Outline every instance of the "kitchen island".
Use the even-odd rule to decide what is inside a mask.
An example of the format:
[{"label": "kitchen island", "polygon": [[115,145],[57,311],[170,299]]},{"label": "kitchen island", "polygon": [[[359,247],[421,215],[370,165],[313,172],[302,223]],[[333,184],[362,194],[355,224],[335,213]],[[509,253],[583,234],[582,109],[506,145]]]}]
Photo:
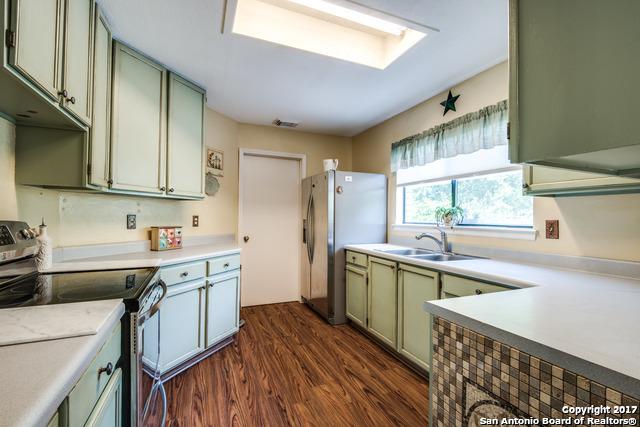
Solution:
[{"label": "kitchen island", "polygon": [[[437,262],[390,254],[383,252],[397,247],[390,245],[349,245],[348,249],[402,263],[408,263],[438,272],[519,288],[502,292],[427,301],[423,308],[434,317],[431,333],[433,351],[430,365],[431,415],[432,425],[440,426],[463,425],[484,410],[493,415],[500,411],[512,413],[520,417],[562,417],[562,406],[615,405],[637,406],[640,389],[640,312],[637,308],[640,301],[640,280],[505,261],[486,259]],[[494,402],[482,406],[481,401]]]}]

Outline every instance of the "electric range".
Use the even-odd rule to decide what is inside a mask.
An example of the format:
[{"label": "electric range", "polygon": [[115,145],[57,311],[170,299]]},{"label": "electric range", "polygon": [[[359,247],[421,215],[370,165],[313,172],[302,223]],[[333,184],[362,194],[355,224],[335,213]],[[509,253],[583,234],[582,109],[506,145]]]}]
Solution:
[{"label": "electric range", "polygon": [[[159,268],[118,269],[53,273],[38,273],[34,257],[37,251],[36,231],[23,222],[11,221],[0,221],[0,309],[114,299],[123,299],[126,311],[122,319],[122,345],[123,353],[119,363],[124,373],[123,409],[131,416],[125,416],[123,422],[125,426],[149,426],[148,420],[163,420],[166,416],[166,399],[157,364],[148,362],[160,360],[160,308],[166,296],[167,288],[159,276]],[[161,415],[150,413],[161,407]],[[163,405],[155,405],[156,398],[161,401]]]}]

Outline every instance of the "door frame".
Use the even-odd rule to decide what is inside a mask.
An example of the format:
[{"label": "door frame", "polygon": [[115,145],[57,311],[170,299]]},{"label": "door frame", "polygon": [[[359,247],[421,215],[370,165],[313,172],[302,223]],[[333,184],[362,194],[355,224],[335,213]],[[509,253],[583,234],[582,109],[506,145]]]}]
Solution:
[{"label": "door frame", "polygon": [[[244,175],[246,164],[244,161],[245,156],[285,159],[298,161],[299,165],[300,187],[303,179],[307,178],[306,165],[306,154],[273,151],[247,148],[239,148],[238,189],[238,226],[236,236],[237,243],[240,247],[242,238],[240,234],[243,224],[243,197]],[[302,257],[302,244],[298,245],[298,295],[301,295],[302,279],[301,263]],[[298,237],[300,242],[302,242],[302,214],[303,210],[301,197],[299,197],[298,206],[300,214],[299,217]],[[299,302],[302,302],[301,297],[298,298]]]}]

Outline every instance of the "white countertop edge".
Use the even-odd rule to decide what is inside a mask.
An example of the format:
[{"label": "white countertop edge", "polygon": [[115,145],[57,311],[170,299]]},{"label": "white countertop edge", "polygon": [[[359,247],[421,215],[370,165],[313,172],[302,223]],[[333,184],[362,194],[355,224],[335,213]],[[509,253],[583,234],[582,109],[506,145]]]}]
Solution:
[{"label": "white countertop edge", "polygon": [[633,397],[640,397],[640,380],[554,348],[550,347],[527,338],[504,330],[497,327],[466,316],[433,303],[426,300],[423,305],[425,311],[458,325],[472,330],[500,342],[518,349],[548,362],[562,367]]},{"label": "white countertop edge", "polygon": [[242,250],[234,243],[225,244],[193,246],[175,250],[161,251],[148,251],[116,254],[57,262],[49,269],[42,270],[41,273],[54,273],[76,271],[84,271],[116,269],[161,267],[228,255],[239,254]]},{"label": "white countertop edge", "polygon": [[[0,425],[22,425],[46,425],[57,411],[60,405],[71,391],[112,333],[113,328],[117,325],[125,311],[124,304],[119,300],[113,300],[118,304],[111,312],[96,335],[58,340],[67,342],[83,340],[87,342],[81,345],[81,350],[73,354],[48,388],[39,390],[38,397],[31,401],[28,409],[16,418],[12,418],[9,413],[3,413],[3,418]],[[21,345],[28,351],[28,346],[35,346],[52,341],[45,341]]]}]

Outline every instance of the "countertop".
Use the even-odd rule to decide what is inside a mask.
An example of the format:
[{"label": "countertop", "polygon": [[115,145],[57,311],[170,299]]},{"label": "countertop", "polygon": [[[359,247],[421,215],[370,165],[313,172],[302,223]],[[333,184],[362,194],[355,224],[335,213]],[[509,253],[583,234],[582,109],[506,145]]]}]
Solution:
[{"label": "countertop", "polygon": [[0,359],[2,366],[0,374],[0,426],[42,426],[46,425],[64,399],[72,389],[95,356],[106,341],[124,313],[124,305],[121,300],[107,300],[89,304],[94,315],[105,319],[97,333],[93,335],[0,347]]},{"label": "countertop", "polygon": [[519,288],[509,291],[425,302],[424,306],[426,311],[486,335],[631,395],[640,398],[640,280],[536,265],[487,259],[440,262],[412,259],[402,256],[386,254],[377,249],[403,248],[398,246],[368,244],[364,245],[349,245],[345,248],[376,256],[440,271]]},{"label": "countertop", "polygon": [[88,256],[84,258],[54,262],[52,268],[42,272],[49,273],[71,271],[96,270],[132,268],[159,267],[204,259],[212,257],[240,253],[240,247],[234,243],[211,244],[188,246],[181,249],[162,251],[142,251],[99,256]]}]

